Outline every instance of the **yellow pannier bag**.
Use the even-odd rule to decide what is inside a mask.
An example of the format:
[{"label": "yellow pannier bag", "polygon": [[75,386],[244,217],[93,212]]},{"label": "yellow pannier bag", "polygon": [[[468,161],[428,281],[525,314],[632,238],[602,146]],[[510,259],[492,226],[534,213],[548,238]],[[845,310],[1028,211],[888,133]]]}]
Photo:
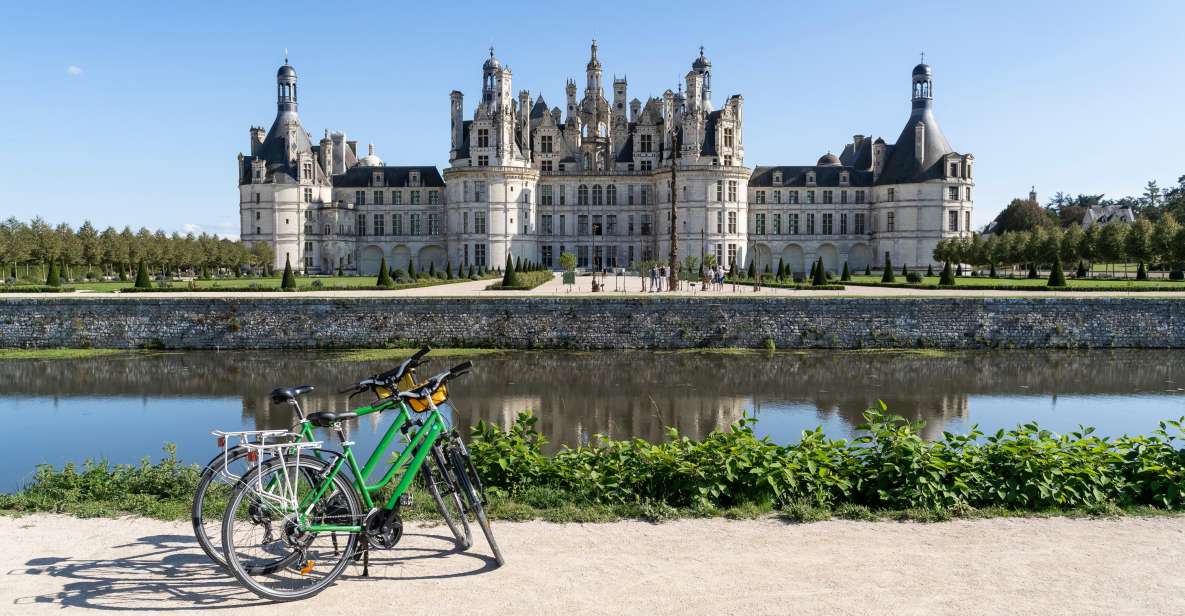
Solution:
[{"label": "yellow pannier bag", "polygon": [[[396,385],[399,391],[407,391],[413,389],[416,385],[412,373],[409,369]],[[389,388],[380,386],[375,386],[374,391],[378,398],[383,399],[388,398],[394,395],[395,391]]]},{"label": "yellow pannier bag", "polygon": [[[408,400],[408,404],[411,409],[417,412],[423,412],[429,409],[428,401],[424,398],[417,398]],[[441,385],[431,396],[433,404],[439,405],[447,400],[447,386]]]}]

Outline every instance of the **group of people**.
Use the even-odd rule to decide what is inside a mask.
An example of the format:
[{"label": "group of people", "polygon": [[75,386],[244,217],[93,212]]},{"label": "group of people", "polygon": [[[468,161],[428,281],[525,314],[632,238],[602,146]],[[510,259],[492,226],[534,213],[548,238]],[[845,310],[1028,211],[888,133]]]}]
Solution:
[{"label": "group of people", "polygon": [[[723,290],[727,271],[721,264],[713,266],[702,266],[700,270],[700,282],[702,290]],[[668,265],[658,265],[650,268],[648,272],[648,279],[649,283],[644,290],[650,292],[670,291],[669,279],[671,271]]]},{"label": "group of people", "polygon": [[726,273],[725,268],[721,265],[705,266],[701,268],[701,281],[704,289],[723,290]]},{"label": "group of people", "polygon": [[670,268],[665,265],[651,267],[649,271],[649,292],[659,292],[669,290],[669,282]]}]

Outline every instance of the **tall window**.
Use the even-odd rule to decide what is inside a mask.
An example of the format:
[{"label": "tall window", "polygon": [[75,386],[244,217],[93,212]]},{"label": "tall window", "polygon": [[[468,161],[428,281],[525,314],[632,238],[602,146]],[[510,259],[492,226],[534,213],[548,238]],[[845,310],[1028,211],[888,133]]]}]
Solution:
[{"label": "tall window", "polygon": [[736,180],[729,180],[728,185],[728,200],[731,202],[736,202],[738,198],[738,194],[737,189],[738,184]]},{"label": "tall window", "polygon": [[808,235],[813,235],[815,232],[815,213],[809,213],[806,215],[805,232]]},{"label": "tall window", "polygon": [[724,130],[724,146],[728,148],[734,148],[734,129],[730,127],[726,127]]},{"label": "tall window", "polygon": [[431,205],[440,205],[440,191],[436,190],[428,190],[428,203]]},{"label": "tall window", "polygon": [[724,197],[724,180],[717,180],[716,185],[716,202],[722,202]]},{"label": "tall window", "polygon": [[965,223],[964,229],[970,232],[971,228],[971,212],[969,211],[964,212],[965,216]]},{"label": "tall window", "polygon": [[886,231],[891,232],[895,231],[895,213],[890,211],[886,215]]},{"label": "tall window", "polygon": [[949,186],[948,189],[948,196],[949,200],[958,200],[960,191],[958,186]]},{"label": "tall window", "polygon": [[547,154],[553,153],[553,136],[549,135],[544,135],[540,137],[540,152]]},{"label": "tall window", "polygon": [[865,234],[865,213],[855,213],[854,218],[853,230],[855,234]]},{"label": "tall window", "polygon": [[367,229],[366,222],[366,218],[365,214],[357,214],[357,235],[367,235],[366,230]]},{"label": "tall window", "polygon": [[780,213],[774,213],[773,216],[773,234],[778,235],[782,234],[782,228],[781,224],[782,220],[782,217]]},{"label": "tall window", "polygon": [[718,210],[716,213],[716,234],[723,234],[723,226],[724,214],[723,210]]},{"label": "tall window", "polygon": [[474,181],[474,200],[480,202],[487,201],[487,184],[483,181]]},{"label": "tall window", "polygon": [[392,227],[393,235],[400,236],[404,234],[403,225],[403,215],[399,213],[393,214]]},{"label": "tall window", "polygon": [[653,139],[652,135],[648,134],[641,134],[640,137],[640,147],[639,151],[643,153],[648,153],[652,152],[653,144]]},{"label": "tall window", "polygon": [[948,212],[948,231],[953,232],[957,232],[959,229],[959,221],[958,212],[953,210]]},{"label": "tall window", "polygon": [[799,222],[800,218],[798,213],[792,213],[788,215],[788,220],[787,229],[789,234],[795,235],[799,234],[800,230]]},{"label": "tall window", "polygon": [[468,234],[470,229],[469,222],[469,211],[462,211],[462,234]]},{"label": "tall window", "polygon": [[477,130],[477,147],[489,147],[489,130],[484,128]]},{"label": "tall window", "polygon": [[831,235],[833,232],[833,214],[829,213],[823,213],[822,216],[822,233],[825,235]]},{"label": "tall window", "polygon": [[553,246],[549,245],[543,245],[541,248],[541,259],[543,266],[549,268],[553,266]]},{"label": "tall window", "polygon": [[485,234],[487,229],[486,220],[486,213],[483,211],[476,211],[474,214],[474,232],[478,234]]},{"label": "tall window", "polygon": [[580,214],[577,218],[578,221],[577,226],[577,235],[584,236],[589,235],[588,220],[588,215]]},{"label": "tall window", "polygon": [[417,236],[423,235],[423,228],[422,215],[413,212],[410,216],[410,235]]},{"label": "tall window", "polygon": [[755,228],[754,229],[754,233],[758,235],[764,235],[766,232],[766,213],[756,213],[754,217]]},{"label": "tall window", "polygon": [[782,203],[782,194],[780,190],[773,191],[774,203],[778,204]]},{"label": "tall window", "polygon": [[487,246],[483,244],[474,244],[474,264],[480,267],[485,267],[487,264]]},{"label": "tall window", "polygon": [[564,235],[567,233],[566,228],[566,215],[562,214],[559,217],[559,224],[558,226],[560,235]]},{"label": "tall window", "polygon": [[412,190],[414,191],[410,191],[410,203],[413,205],[419,205],[421,202],[421,191],[417,190]]},{"label": "tall window", "polygon": [[815,190],[809,190],[805,191],[806,197],[806,204],[815,204]]},{"label": "tall window", "polygon": [[823,203],[825,204],[829,204],[833,203],[833,191],[829,190],[822,191]]},{"label": "tall window", "polygon": [[[393,203],[395,205],[402,205],[403,201],[403,194],[401,190],[392,191]],[[468,183],[466,181],[466,193],[468,193],[467,186]]]},{"label": "tall window", "polygon": [[650,203],[650,196],[649,186],[640,186],[640,202],[642,205],[646,205]]},{"label": "tall window", "polygon": [[629,214],[627,218],[627,235],[631,236],[634,235],[635,229],[635,217],[633,214]]},{"label": "tall window", "polygon": [[577,192],[577,205],[587,205],[589,200],[588,185],[579,185]]},{"label": "tall window", "polygon": [[887,200],[891,202],[891,201],[895,201],[895,188],[891,187],[887,189]]},{"label": "tall window", "polygon": [[728,218],[728,234],[737,234],[737,215],[735,211],[730,211],[727,216]]},{"label": "tall window", "polygon": [[610,184],[606,187],[605,196],[605,201],[607,205],[617,205],[617,193],[615,185]]},{"label": "tall window", "polygon": [[355,203],[358,205],[365,205],[366,199],[366,195],[365,191],[361,190],[357,190],[355,194]]},{"label": "tall window", "polygon": [[541,217],[541,232],[544,234],[553,234],[553,216],[549,214],[542,214]]},{"label": "tall window", "polygon": [[640,219],[640,230],[642,236],[648,236],[652,234],[652,227],[651,216],[648,214],[641,214]]},{"label": "tall window", "polygon": [[603,235],[602,215],[592,215],[592,235],[597,236]]},{"label": "tall window", "polygon": [[592,189],[592,205],[603,205],[603,191],[601,185],[594,185]]},{"label": "tall window", "polygon": [[553,205],[553,185],[543,185],[540,189],[540,205]]},{"label": "tall window", "polygon": [[312,192],[313,192],[311,188],[304,188],[303,192],[304,194],[304,202],[308,203],[312,201]]},{"label": "tall window", "polygon": [[799,204],[799,194],[797,190],[793,190],[788,192],[788,204]]},{"label": "tall window", "polygon": [[377,236],[385,235],[385,214],[373,214],[373,221],[374,235],[379,235]]},{"label": "tall window", "polygon": [[846,190],[841,190],[840,193],[840,203],[843,204],[847,204],[848,202],[848,191]]},{"label": "tall window", "polygon": [[766,193],[762,190],[758,190],[755,194],[755,202],[758,204],[766,204]]},{"label": "tall window", "polygon": [[302,179],[311,180],[313,177],[313,166],[311,162],[304,162],[302,168]]},{"label": "tall window", "polygon": [[606,225],[605,234],[610,236],[617,235],[616,223],[617,215],[610,214],[606,216]]},{"label": "tall window", "polygon": [[550,173],[554,171],[553,165],[553,161],[549,160],[542,160],[540,168],[541,172]]},{"label": "tall window", "polygon": [[438,213],[429,213],[428,218],[428,235],[436,236],[441,234],[441,215]]},{"label": "tall window", "polygon": [[860,204],[865,203],[865,190],[856,190],[855,193],[855,203]]},{"label": "tall window", "polygon": [[842,235],[846,235],[848,231],[848,213],[840,213],[840,228],[839,233]]}]

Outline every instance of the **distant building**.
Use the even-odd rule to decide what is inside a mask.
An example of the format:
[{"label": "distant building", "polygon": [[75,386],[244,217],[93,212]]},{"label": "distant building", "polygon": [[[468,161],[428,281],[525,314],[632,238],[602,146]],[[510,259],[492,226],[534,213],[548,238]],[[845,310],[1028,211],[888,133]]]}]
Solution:
[{"label": "distant building", "polygon": [[779,258],[799,273],[820,257],[829,271],[879,264],[887,253],[897,263],[919,266],[933,263],[932,251],[941,239],[970,234],[974,157],[953,151],[934,118],[932,68],[921,63],[912,70],[912,113],[895,144],[858,135],[837,155],[828,153],[811,166],[744,166],[743,98],[732,94],[718,110],[712,102],[712,65],[701,48],[680,88],[646,100],[627,99],[627,79],[613,78],[610,99],[606,98],[596,42],[591,45],[583,96],[578,99],[576,82],[567,80],[565,110],[523,90],[512,96],[511,70],[491,53],[482,66],[482,97],[467,120],[462,91],[452,91],[449,166],[442,174],[433,166],[387,167],[371,147],[359,158],[357,143],[334,131],[315,144],[298,119],[296,71],[286,63],[277,72],[277,115],[270,129],[250,128],[250,153],[238,155],[242,240],[270,242],[276,249],[276,267],[289,258],[295,267],[312,273],[351,272],[375,274],[383,257],[395,268],[473,264],[497,268],[510,256],[558,267],[560,253],[574,253],[580,267],[622,267],[639,260],[666,259],[670,249],[671,168],[677,164],[679,257],[713,255],[720,262],[777,266]]},{"label": "distant building", "polygon": [[1091,206],[1085,214],[1082,223],[1082,227],[1088,227],[1094,224],[1105,224],[1112,221],[1131,223],[1135,222],[1136,217],[1132,208],[1128,206],[1110,205],[1104,206]]}]

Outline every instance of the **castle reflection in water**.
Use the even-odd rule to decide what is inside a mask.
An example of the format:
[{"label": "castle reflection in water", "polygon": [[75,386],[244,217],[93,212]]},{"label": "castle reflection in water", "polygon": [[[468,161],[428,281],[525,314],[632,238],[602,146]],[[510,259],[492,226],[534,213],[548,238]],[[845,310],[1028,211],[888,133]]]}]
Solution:
[{"label": "castle reflection in water", "polygon": [[[476,368],[452,388],[457,424],[465,432],[479,420],[508,426],[520,411],[530,410],[540,417],[538,427],[554,445],[587,443],[596,433],[618,438],[663,439],[669,426],[694,439],[735,422],[746,413],[761,415],[788,407],[815,413],[819,424],[839,424],[848,431],[863,421],[862,412],[883,398],[895,414],[926,421],[925,436],[936,438],[951,421],[969,422],[968,398],[977,394],[1038,395],[1162,393],[1185,384],[1185,365],[1179,353],[1166,351],[1024,352],[984,352],[926,356],[905,354],[828,352],[759,354],[680,352],[536,352],[497,353],[475,357]],[[345,410],[348,404],[335,390],[362,377],[390,368],[397,361],[347,362],[316,352],[183,352],[63,362],[0,361],[0,378],[9,393],[43,396],[102,395],[241,399],[243,426],[282,428],[293,424],[288,407],[272,407],[266,394],[275,387],[311,383],[318,389],[307,398],[310,410]],[[437,360],[423,370],[424,375],[462,360],[452,357]],[[376,429],[383,418],[367,417],[361,430]]]}]

